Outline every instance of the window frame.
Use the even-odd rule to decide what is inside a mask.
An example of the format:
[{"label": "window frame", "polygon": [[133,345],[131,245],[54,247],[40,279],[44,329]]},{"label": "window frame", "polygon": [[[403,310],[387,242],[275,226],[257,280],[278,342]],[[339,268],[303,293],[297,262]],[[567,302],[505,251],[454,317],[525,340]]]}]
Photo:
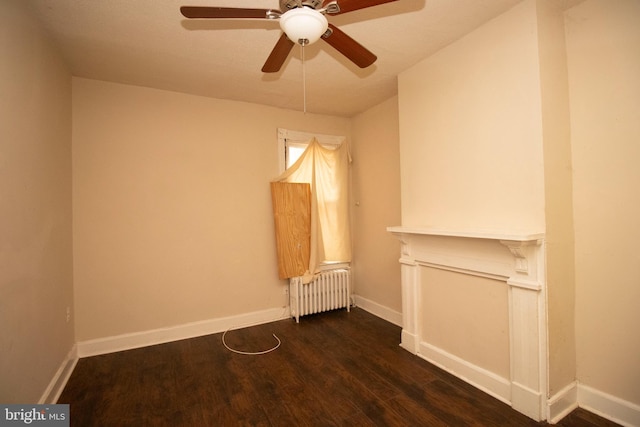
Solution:
[{"label": "window frame", "polygon": [[283,173],[287,168],[287,144],[289,143],[293,145],[306,145],[311,139],[315,137],[321,145],[331,148],[332,145],[336,147],[346,141],[346,136],[334,135],[328,135],[291,130],[282,128],[278,128],[277,137],[278,135],[278,148],[279,173]]}]

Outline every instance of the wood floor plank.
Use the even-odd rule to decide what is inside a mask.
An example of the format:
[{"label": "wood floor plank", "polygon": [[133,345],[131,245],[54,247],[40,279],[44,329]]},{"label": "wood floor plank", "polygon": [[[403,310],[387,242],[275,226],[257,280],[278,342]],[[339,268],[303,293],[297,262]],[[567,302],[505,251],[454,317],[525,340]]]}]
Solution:
[{"label": "wood floor plank", "polygon": [[[277,344],[274,334],[282,341],[277,350],[261,355],[245,355],[232,352],[223,345],[221,333],[154,346],[87,358],[79,360],[58,402],[70,403],[71,426],[409,426],[544,426],[515,411],[505,404],[400,348],[400,328],[359,309],[348,312],[342,310],[302,318],[299,324],[289,320],[228,331],[224,339],[230,348],[247,352],[263,351]],[[583,410],[576,410],[558,424],[564,427],[611,427],[617,425]]]}]

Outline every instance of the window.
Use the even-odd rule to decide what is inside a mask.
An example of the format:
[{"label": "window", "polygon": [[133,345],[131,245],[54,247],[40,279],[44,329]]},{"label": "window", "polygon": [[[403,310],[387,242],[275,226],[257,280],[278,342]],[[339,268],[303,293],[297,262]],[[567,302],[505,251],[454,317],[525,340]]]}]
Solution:
[{"label": "window", "polygon": [[287,169],[297,161],[300,156],[304,151],[307,147],[308,144],[304,143],[289,142],[285,139],[285,165]]},{"label": "window", "polygon": [[278,144],[281,174],[276,180],[281,181],[311,183],[312,199],[311,255],[309,263],[309,270],[311,274],[331,267],[335,268],[337,264],[347,264],[351,258],[348,193],[348,171],[349,155],[345,137],[314,134],[278,129]]}]

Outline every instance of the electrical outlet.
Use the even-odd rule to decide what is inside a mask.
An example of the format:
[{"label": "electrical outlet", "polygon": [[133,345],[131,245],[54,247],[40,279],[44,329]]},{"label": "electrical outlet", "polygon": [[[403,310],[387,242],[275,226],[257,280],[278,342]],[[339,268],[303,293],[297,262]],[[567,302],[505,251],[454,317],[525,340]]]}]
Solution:
[{"label": "electrical outlet", "polygon": [[289,294],[289,290],[288,287],[284,287],[283,290],[283,295],[287,295]]},{"label": "electrical outlet", "polygon": [[67,306],[66,311],[66,322],[69,323],[71,319],[71,310],[69,306]]}]

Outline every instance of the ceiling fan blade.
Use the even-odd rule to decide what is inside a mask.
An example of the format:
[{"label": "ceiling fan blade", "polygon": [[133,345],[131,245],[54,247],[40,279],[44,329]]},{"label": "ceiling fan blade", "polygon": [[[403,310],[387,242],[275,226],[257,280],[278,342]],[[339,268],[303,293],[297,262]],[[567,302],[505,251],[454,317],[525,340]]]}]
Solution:
[{"label": "ceiling fan blade", "polygon": [[266,73],[274,73],[279,71],[281,67],[284,63],[293,47],[294,43],[288,38],[284,32],[283,32],[266,61],[263,67],[262,66],[262,71]]},{"label": "ceiling fan blade", "polygon": [[331,2],[336,1],[340,9],[340,11],[336,13],[331,13],[332,15],[336,15],[370,7],[379,5],[391,2],[398,1],[396,0],[332,0],[325,0],[322,7],[327,7]]},{"label": "ceiling fan blade", "polygon": [[205,18],[218,19],[223,18],[248,19],[252,18],[259,19],[267,19],[267,14],[273,10],[267,9],[256,9],[240,8],[218,7],[180,6],[180,12],[187,18]]},{"label": "ceiling fan blade", "polygon": [[365,68],[373,64],[377,59],[376,55],[375,55],[342,31],[330,23],[329,24],[329,28],[331,29],[331,33],[327,36],[322,37],[325,41],[354,63],[361,68]]}]

